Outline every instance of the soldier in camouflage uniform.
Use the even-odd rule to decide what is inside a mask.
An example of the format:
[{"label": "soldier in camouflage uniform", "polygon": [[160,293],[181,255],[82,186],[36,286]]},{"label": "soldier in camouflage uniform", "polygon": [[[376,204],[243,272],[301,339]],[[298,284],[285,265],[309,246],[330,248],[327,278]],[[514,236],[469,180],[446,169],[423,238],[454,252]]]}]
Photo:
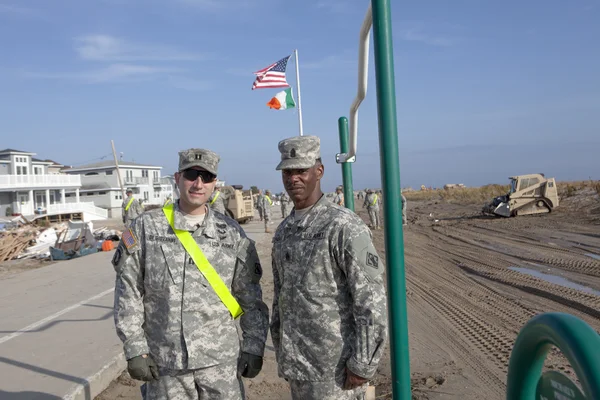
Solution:
[{"label": "soldier in camouflage uniform", "polygon": [[272,193],[268,190],[266,190],[264,195],[262,197],[262,201],[263,215],[265,223],[265,232],[268,233],[270,232],[268,228],[268,226],[271,222],[271,215],[272,201],[270,197]]},{"label": "soldier in camouflage uniform", "polygon": [[[213,212],[206,204],[216,182],[219,155],[211,151],[202,149],[191,149],[180,152],[179,171],[174,175],[181,195],[179,201],[162,209],[152,210],[141,215],[124,234],[112,261],[117,274],[115,289],[114,319],[118,336],[123,341],[129,374],[135,379],[146,381],[144,398],[149,400],[190,399],[244,399],[244,391],[241,376],[252,378],[262,369],[262,358],[268,330],[268,309],[263,301],[260,283],[262,270],[254,243],[236,222],[223,214]],[[200,272],[200,265],[207,266],[195,252],[193,256],[184,249],[180,236],[189,231],[187,244],[198,247],[224,284],[225,293],[233,297],[243,311],[240,321],[242,335],[241,344],[230,308],[225,306],[213,286],[218,287],[210,275]],[[194,260],[200,260],[198,267]]]},{"label": "soldier in camouflage uniform", "polygon": [[290,199],[289,195],[288,194],[284,192],[281,196],[280,198],[281,206],[282,218],[286,218],[288,214],[289,210],[288,210]]},{"label": "soldier in camouflage uniform", "polygon": [[367,208],[369,215],[370,219],[370,223],[369,227],[373,229],[380,229],[380,221],[379,196],[379,195],[371,189],[367,189],[367,194],[364,201],[363,208]]},{"label": "soldier in camouflage uniform", "polygon": [[129,227],[134,219],[138,217],[144,211],[141,205],[138,200],[133,197],[133,193],[132,189],[127,189],[126,194],[127,196],[124,200],[122,204],[122,220],[126,227]]},{"label": "soldier in camouflage uniform", "polygon": [[383,280],[384,266],[373,245],[370,231],[360,218],[353,212],[327,200],[319,187],[324,170],[320,157],[320,139],[314,136],[298,136],[279,142],[281,161],[277,168],[282,171],[283,183],[295,206],[291,213],[279,226],[274,236],[272,254],[274,285],[274,298],[272,312],[271,333],[278,364],[279,375],[289,382],[293,400],[330,400],[363,399],[367,383],[375,374],[387,341],[387,316],[386,293]]},{"label": "soldier in camouflage uniform", "polygon": [[264,197],[260,188],[258,191],[257,197],[257,201],[256,206],[259,214],[260,220],[261,221],[263,221],[264,211],[263,205],[264,199]]},{"label": "soldier in camouflage uniform", "polygon": [[216,187],[214,191],[209,200],[209,202],[210,206],[213,210],[225,215],[225,199],[220,187]]},{"label": "soldier in camouflage uniform", "polygon": [[344,201],[343,188],[342,186],[338,186],[336,189],[336,194],[333,201],[334,203],[343,207],[344,205]]}]

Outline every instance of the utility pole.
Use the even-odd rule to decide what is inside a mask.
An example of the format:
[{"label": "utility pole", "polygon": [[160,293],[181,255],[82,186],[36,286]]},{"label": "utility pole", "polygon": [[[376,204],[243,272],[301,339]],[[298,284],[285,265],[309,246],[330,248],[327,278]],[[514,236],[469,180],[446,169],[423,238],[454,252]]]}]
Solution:
[{"label": "utility pole", "polygon": [[126,194],[124,189],[123,184],[120,173],[119,165],[115,149],[114,142],[115,141],[111,140],[112,151],[113,153],[116,169],[117,174],[120,187],[122,192],[122,196],[123,200],[126,198]]}]

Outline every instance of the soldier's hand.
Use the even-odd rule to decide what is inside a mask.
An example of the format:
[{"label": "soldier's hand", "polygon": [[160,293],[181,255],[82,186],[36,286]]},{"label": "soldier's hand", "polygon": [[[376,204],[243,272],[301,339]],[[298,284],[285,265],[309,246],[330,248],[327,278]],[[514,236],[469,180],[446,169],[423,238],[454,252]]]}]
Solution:
[{"label": "soldier's hand", "polygon": [[359,376],[355,374],[347,368],[346,369],[346,378],[343,389],[346,390],[351,390],[356,388],[368,382],[370,380]]},{"label": "soldier's hand", "polygon": [[262,368],[263,362],[263,358],[255,355],[244,352],[242,352],[238,364],[238,372],[244,377],[248,378],[252,378],[256,377]]},{"label": "soldier's hand", "polygon": [[150,381],[159,379],[158,368],[157,366],[151,357],[147,355],[140,355],[128,360],[128,372],[130,376],[134,379],[144,381]]}]

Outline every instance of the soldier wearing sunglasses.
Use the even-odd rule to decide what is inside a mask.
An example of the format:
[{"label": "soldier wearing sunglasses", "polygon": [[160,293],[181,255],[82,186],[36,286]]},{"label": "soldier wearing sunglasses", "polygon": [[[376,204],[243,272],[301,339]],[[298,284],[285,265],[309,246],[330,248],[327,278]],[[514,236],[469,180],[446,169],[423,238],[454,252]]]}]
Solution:
[{"label": "soldier wearing sunglasses", "polygon": [[[219,157],[216,153],[203,149],[190,149],[179,153],[179,171],[174,175],[180,194],[179,200],[160,209],[148,211],[133,221],[131,228],[125,231],[112,262],[117,274],[115,290],[115,321],[117,332],[123,343],[129,374],[135,379],[145,381],[145,399],[244,399],[244,390],[241,376],[253,378],[260,372],[268,327],[268,309],[263,301],[260,283],[262,269],[254,243],[234,220],[209,208],[209,199],[216,185]],[[235,328],[238,317],[242,333],[241,341]]]}]

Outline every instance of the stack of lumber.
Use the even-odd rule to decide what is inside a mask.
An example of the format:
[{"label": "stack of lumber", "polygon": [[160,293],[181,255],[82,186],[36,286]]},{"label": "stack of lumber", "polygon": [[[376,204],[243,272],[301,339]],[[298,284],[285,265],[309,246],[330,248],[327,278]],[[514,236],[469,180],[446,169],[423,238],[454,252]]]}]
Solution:
[{"label": "stack of lumber", "polygon": [[35,230],[19,230],[21,229],[12,232],[0,233],[0,263],[3,262],[15,259],[29,246],[31,241],[35,238]]}]

